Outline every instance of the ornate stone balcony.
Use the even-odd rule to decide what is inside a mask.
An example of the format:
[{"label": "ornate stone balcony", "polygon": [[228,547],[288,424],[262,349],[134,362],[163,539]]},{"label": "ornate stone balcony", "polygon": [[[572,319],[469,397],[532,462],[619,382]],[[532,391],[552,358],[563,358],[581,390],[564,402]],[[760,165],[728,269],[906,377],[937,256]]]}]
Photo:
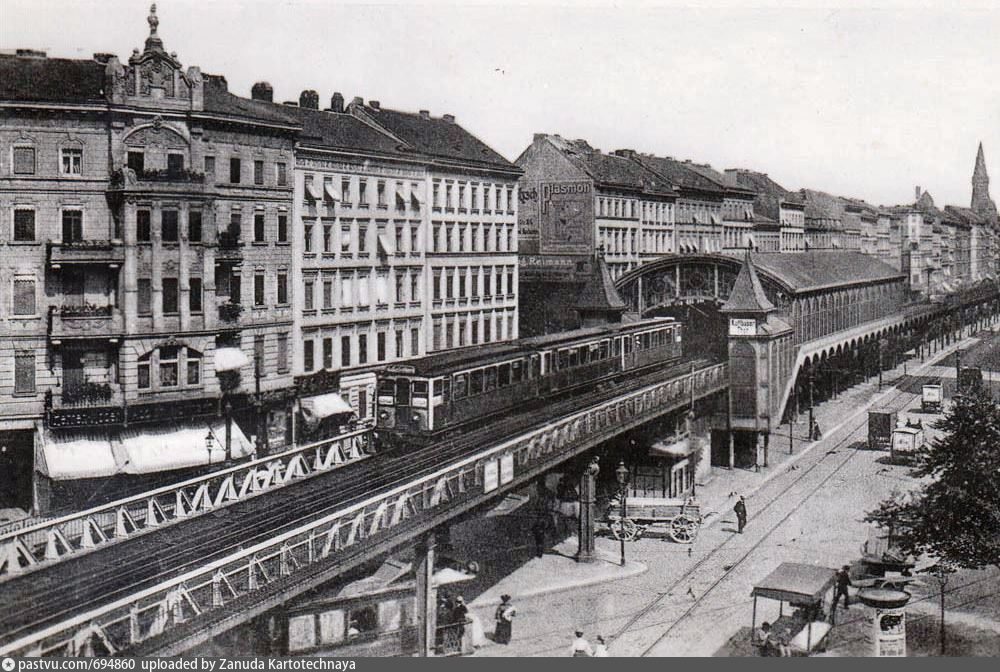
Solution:
[{"label": "ornate stone balcony", "polygon": [[121,338],[124,333],[124,323],[121,313],[112,306],[97,306],[90,304],[55,306],[50,308],[49,323],[49,337],[52,344],[57,345],[64,340],[95,339],[106,339],[115,341]]},{"label": "ornate stone balcony", "polygon": [[124,263],[125,253],[122,241],[117,239],[102,240],[48,241],[48,257],[49,265],[53,268],[58,268],[64,265],[75,264],[95,264],[116,267],[120,266]]}]

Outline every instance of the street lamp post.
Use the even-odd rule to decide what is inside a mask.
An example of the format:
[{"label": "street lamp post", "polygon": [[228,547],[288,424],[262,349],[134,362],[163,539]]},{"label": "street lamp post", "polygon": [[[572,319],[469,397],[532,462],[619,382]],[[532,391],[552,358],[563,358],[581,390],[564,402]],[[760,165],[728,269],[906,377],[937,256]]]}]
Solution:
[{"label": "street lamp post", "polygon": [[621,566],[625,566],[625,522],[627,514],[627,487],[629,475],[629,471],[622,460],[615,472],[619,487],[620,501],[620,562]]},{"label": "street lamp post", "polygon": [[208,453],[208,464],[211,465],[212,461],[212,453],[215,448],[214,443],[214,439],[213,435],[211,431],[209,431],[206,436],[205,441],[206,449]]},{"label": "street lamp post", "polygon": [[812,368],[810,368],[808,380],[809,384],[809,427],[808,429],[810,440],[812,439],[814,424],[814,377]]}]

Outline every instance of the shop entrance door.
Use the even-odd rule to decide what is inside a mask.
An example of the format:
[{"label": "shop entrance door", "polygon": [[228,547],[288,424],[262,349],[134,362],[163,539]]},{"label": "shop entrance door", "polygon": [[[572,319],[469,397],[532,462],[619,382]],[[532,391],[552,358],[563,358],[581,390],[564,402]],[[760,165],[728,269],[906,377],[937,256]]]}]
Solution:
[{"label": "shop entrance door", "polygon": [[32,507],[32,478],[34,451],[34,432],[30,430],[23,431],[0,431],[0,509],[18,508],[30,513]]}]

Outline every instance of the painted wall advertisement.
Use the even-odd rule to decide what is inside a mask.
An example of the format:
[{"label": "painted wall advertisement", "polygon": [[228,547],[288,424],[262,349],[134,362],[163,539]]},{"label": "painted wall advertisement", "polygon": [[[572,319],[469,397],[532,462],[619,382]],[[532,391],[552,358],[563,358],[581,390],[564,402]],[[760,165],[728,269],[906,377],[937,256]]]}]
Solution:
[{"label": "painted wall advertisement", "polygon": [[905,609],[901,607],[897,608],[891,608],[869,607],[866,614],[870,634],[868,641],[874,645],[874,656],[879,657],[906,657]]},{"label": "painted wall advertisement", "polygon": [[594,202],[592,186],[589,181],[561,181],[557,182],[540,182],[538,188],[538,198],[540,249],[541,254],[574,254],[587,255],[593,252]]}]

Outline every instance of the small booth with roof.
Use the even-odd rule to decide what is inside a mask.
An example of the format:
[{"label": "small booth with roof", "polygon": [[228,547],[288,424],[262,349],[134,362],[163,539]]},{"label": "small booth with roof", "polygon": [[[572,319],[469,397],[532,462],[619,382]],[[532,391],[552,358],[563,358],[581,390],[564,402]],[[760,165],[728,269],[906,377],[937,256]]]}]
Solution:
[{"label": "small booth with roof", "polygon": [[[772,642],[762,642],[758,637],[757,622],[758,597],[779,601],[779,616],[771,625],[770,634],[787,647],[789,655],[806,656],[826,649],[826,639],[832,625],[824,619],[824,604],[836,581],[836,569],[807,564],[786,562],[781,564],[770,574],[753,587],[753,610],[751,634],[753,643],[760,647],[763,655],[769,655],[766,645]],[[796,610],[789,614],[785,613],[785,603]]]}]

